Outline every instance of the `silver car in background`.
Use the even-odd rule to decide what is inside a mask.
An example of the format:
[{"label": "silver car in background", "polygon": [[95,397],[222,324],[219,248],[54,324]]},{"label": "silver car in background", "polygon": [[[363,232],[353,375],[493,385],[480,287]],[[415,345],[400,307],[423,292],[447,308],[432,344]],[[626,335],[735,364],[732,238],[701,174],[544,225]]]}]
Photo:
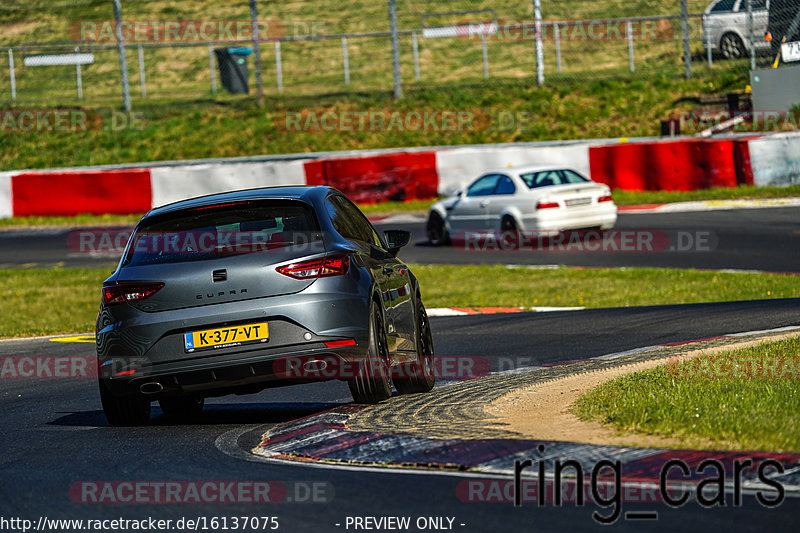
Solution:
[{"label": "silver car in background", "polygon": [[[746,0],[715,0],[706,9],[703,14],[703,45],[707,50],[709,43],[712,52],[724,58],[729,59],[743,58],[749,55],[749,42],[748,17]],[[770,49],[770,44],[764,38],[767,31],[769,0],[751,0],[753,15],[753,37],[756,53],[767,53]]]},{"label": "silver car in background", "polygon": [[549,234],[556,234],[562,231],[596,228],[605,230],[613,228],[617,219],[617,209],[608,186],[592,181],[574,170],[562,167],[524,166],[486,172],[456,194],[431,206],[426,226],[429,242],[435,246],[449,242],[452,236],[459,232],[504,231],[530,231]]}]

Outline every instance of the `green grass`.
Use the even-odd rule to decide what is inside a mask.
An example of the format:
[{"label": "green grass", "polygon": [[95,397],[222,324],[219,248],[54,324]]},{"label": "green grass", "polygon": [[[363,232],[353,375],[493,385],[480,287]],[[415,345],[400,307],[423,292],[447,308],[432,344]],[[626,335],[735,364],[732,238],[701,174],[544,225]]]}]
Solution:
[{"label": "green grass", "polygon": [[[390,39],[383,37],[349,38],[350,86],[343,83],[341,44],[338,39],[283,42],[281,49],[285,91],[308,94],[332,91],[388,90],[392,85]],[[106,0],[67,2],[5,0],[0,8],[0,47],[34,45],[25,52],[42,52],[41,43],[77,44],[79,21],[107,21],[113,18],[111,3]],[[304,0],[289,2],[259,2],[259,19],[271,22],[273,37],[328,36],[343,33],[384,32],[390,30],[387,3],[362,0],[336,3]],[[420,82],[414,80],[411,36],[403,34],[399,38],[401,68],[406,86],[420,86],[445,80],[482,81],[482,52],[480,40],[455,38],[419,39]],[[148,97],[195,98],[210,94],[207,46],[175,48],[145,48]],[[545,41],[545,67],[549,81],[577,75],[591,77],[628,75],[628,53],[625,39],[594,39],[585,35],[571,39],[563,32],[561,46],[562,72],[558,75],[552,29]],[[218,0],[177,2],[154,0],[122,2],[123,18],[128,21],[227,20],[246,20],[250,17],[247,0]],[[620,0],[561,0],[546,6],[545,20],[579,20],[678,14],[679,6],[673,2],[624,2]],[[398,25],[401,30],[420,29],[425,14],[492,8],[501,21],[531,21],[532,4],[515,0],[454,0],[446,3],[400,1],[397,6]],[[682,73],[681,25],[677,19],[660,25],[656,36],[637,37],[635,53],[638,71],[666,72],[679,77]],[[75,101],[74,70],[68,67],[18,69],[19,101]],[[536,70],[533,41],[529,38],[490,40],[487,48],[491,76],[527,78]],[[84,91],[88,100],[118,101],[120,77],[115,50],[94,49],[96,63],[83,67]],[[264,43],[262,71],[268,93],[277,94],[275,55],[272,43]],[[128,50],[128,67],[135,106],[139,104],[137,51]],[[689,20],[697,66],[703,69],[698,17]],[[441,17],[428,23],[441,24],[486,17],[475,15],[453,19]],[[690,0],[689,12],[700,13],[706,6],[707,0]],[[722,63],[721,68],[746,69],[746,61]],[[0,77],[0,100],[5,98],[7,81]],[[0,71],[4,71],[8,61],[0,54]]]},{"label": "green grass", "polygon": [[109,276],[113,268],[59,268],[57,269],[5,269],[0,271],[0,314],[3,318],[0,322],[0,337],[31,336],[73,332],[79,333],[94,330],[94,321],[100,301],[100,289],[103,280]]},{"label": "green grass", "polygon": [[[531,306],[582,306],[591,308],[800,297],[796,276],[776,274],[728,273],[665,269],[556,269],[510,268],[498,265],[482,266],[412,265],[413,271],[420,280],[426,307]],[[96,268],[0,269],[0,337],[25,336],[88,331],[93,329],[102,281],[109,275],[113,267]]]},{"label": "green grass", "polygon": [[[800,452],[800,370],[797,366],[800,352],[800,336],[787,339],[702,357],[694,363],[699,370],[707,363],[711,367],[724,369],[715,373],[693,372],[681,374],[674,364],[663,365],[654,369],[619,377],[596,388],[580,398],[573,407],[573,412],[585,420],[597,420],[629,434],[652,434],[680,439],[686,447],[695,447]],[[761,368],[773,366],[777,371],[764,371],[737,378],[732,369]],[[729,366],[714,367],[721,363]]]},{"label": "green grass", "polygon": [[543,269],[497,265],[448,266],[444,265],[416,265],[411,268],[420,281],[426,306],[432,307],[527,306],[580,306],[593,308],[633,306],[800,297],[800,287],[797,276],[776,274],[730,273],[690,270],[641,268],[607,269],[577,269],[569,268]]},{"label": "green grass", "polygon": [[[650,136],[659,134],[659,121],[677,109],[686,110],[698,106],[698,95],[741,91],[748,81],[742,72],[726,71],[699,75],[689,80],[654,74],[593,81],[568,80],[540,88],[529,78],[518,80],[494,80],[490,83],[438,82],[407,90],[403,99],[395,102],[389,92],[344,92],[322,96],[304,96],[291,92],[267,97],[265,108],[259,108],[253,98],[144,101],[135,105],[135,111],[141,115],[134,129],[111,130],[99,122],[96,128],[77,132],[0,132],[0,170],[61,167],[270,154],[301,153],[323,151],[557,140]],[[315,112],[318,116],[327,111],[399,113],[461,112],[472,113],[477,119],[461,128],[451,127],[415,130],[364,127],[353,131],[298,131],[287,123],[287,113]],[[110,117],[109,109],[99,109],[101,117]],[[501,117],[516,117],[513,122],[501,122]]]},{"label": "green grass", "polygon": [[618,189],[613,192],[614,201],[618,205],[634,205],[668,203],[691,201],[714,200],[753,199],[800,197],[800,185],[791,185],[783,187],[772,186],[768,187],[742,186],[735,188],[717,188],[704,190],[690,191],[623,191]]},{"label": "green grass", "polygon": [[106,214],[102,215],[80,214],[75,216],[34,216],[22,217],[0,218],[0,228],[50,226],[86,226],[109,225],[133,225],[143,216],[138,214],[126,215],[116,215]]}]

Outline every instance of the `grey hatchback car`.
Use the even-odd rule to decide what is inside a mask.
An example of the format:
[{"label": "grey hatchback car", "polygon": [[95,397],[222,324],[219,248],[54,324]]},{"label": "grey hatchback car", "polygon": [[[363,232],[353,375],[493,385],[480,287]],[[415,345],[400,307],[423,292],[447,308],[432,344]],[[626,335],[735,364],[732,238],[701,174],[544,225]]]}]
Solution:
[{"label": "grey hatchback car", "polygon": [[104,283],[96,327],[100,398],[110,425],[140,425],[149,422],[152,401],[158,401],[166,416],[187,418],[201,412],[206,397],[255,393],[269,387],[334,379],[346,380],[356,403],[377,403],[391,396],[392,382],[399,393],[427,392],[435,385],[434,352],[431,331],[417,279],[396,254],[409,241],[410,233],[394,229],[380,235],[356,206],[340,192],[328,187],[275,187],[231,192],[189,199],[151,210],[137,224],[116,270]]}]

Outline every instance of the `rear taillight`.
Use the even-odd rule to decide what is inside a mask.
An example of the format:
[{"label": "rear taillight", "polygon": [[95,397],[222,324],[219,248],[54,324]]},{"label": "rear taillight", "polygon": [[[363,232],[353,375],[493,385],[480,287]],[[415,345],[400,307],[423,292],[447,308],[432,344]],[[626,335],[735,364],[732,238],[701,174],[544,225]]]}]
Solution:
[{"label": "rear taillight", "polygon": [[598,203],[609,202],[613,201],[612,200],[612,196],[610,195],[603,195],[605,196],[600,196],[598,199]]},{"label": "rear taillight", "polygon": [[324,342],[325,346],[329,348],[335,348],[340,347],[353,346],[357,345],[356,341],[352,339],[348,339],[346,340],[341,340]]},{"label": "rear taillight", "polygon": [[102,299],[103,303],[108,304],[128,303],[141,301],[148,298],[163,288],[165,284],[161,282],[155,283],[117,284],[104,286],[102,290]]},{"label": "rear taillight", "polygon": [[536,208],[538,209],[559,208],[559,204],[556,202],[543,202],[541,201],[537,203]]},{"label": "rear taillight", "polygon": [[350,257],[346,255],[335,255],[283,266],[276,269],[281,274],[297,279],[308,279],[333,276],[343,275],[348,272],[350,261]]}]

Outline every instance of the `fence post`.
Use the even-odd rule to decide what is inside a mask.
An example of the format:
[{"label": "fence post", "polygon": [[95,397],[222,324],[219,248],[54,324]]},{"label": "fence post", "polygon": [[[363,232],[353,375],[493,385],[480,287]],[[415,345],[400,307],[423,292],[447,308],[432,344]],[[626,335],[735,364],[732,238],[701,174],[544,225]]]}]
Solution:
[{"label": "fence post", "polygon": [[418,37],[416,32],[412,34],[412,46],[414,66],[415,81],[420,81],[420,67],[419,60],[418,41]]},{"label": "fence post", "polygon": [[122,30],[122,13],[120,4],[120,0],[112,0],[114,9],[115,23],[115,33],[117,40],[117,45],[122,81],[121,79],[123,93],[124,107],[126,112],[131,112],[131,103],[128,76],[127,63],[124,44],[124,38]]},{"label": "fence post", "polygon": [[627,24],[627,36],[628,46],[629,64],[629,68],[631,73],[635,72],[634,44],[633,37],[633,30],[632,21],[628,19]]},{"label": "fence post", "polygon": [[544,75],[544,61],[543,54],[542,31],[542,23],[541,0],[534,0],[534,14],[535,30],[536,52],[537,84],[542,86],[545,80]]},{"label": "fence post", "polygon": [[14,62],[13,49],[9,48],[8,50],[9,64],[9,69],[11,92],[12,102],[16,102],[16,88],[15,69]]},{"label": "fence post", "polygon": [[394,87],[394,98],[399,100],[402,96],[402,89],[400,71],[398,34],[396,10],[395,0],[388,0],[392,48],[393,83]]},{"label": "fence post", "polygon": [[214,46],[210,45],[208,46],[209,58],[209,62],[211,81],[211,90],[214,95],[217,91],[217,85],[215,63],[213,47]]},{"label": "fence post", "polygon": [[250,0],[251,27],[253,35],[254,61],[254,66],[257,90],[257,100],[259,107],[263,107],[264,103],[263,86],[263,82],[261,70],[261,59],[260,38],[258,26],[258,19],[257,0]]},{"label": "fence post", "polygon": [[554,34],[556,55],[557,67],[557,72],[560,73],[562,72],[562,58],[561,53],[560,30],[557,21],[554,25]]},{"label": "fence post", "polygon": [[343,58],[344,80],[346,85],[350,85],[350,72],[349,61],[348,44],[347,37],[342,37],[342,54]]},{"label": "fence post", "polygon": [[705,31],[706,37],[706,41],[707,59],[709,68],[713,67],[713,54],[712,49],[711,32],[708,30]]},{"label": "fence post", "polygon": [[144,62],[144,54],[142,44],[138,44],[138,58],[139,70],[140,86],[140,90],[142,98],[146,98],[147,91],[146,90],[146,76]]},{"label": "fence post", "polygon": [[745,0],[747,15],[747,22],[748,34],[750,57],[750,69],[755,71],[756,67],[755,45],[754,26],[752,0]]},{"label": "fence post", "polygon": [[484,78],[489,78],[489,68],[488,51],[487,40],[485,32],[482,32],[481,36],[482,46],[483,70]]},{"label": "fence post", "polygon": [[281,92],[283,89],[282,62],[281,53],[281,46],[280,41],[275,41],[276,70],[277,86],[278,91]]},{"label": "fence post", "polygon": [[[82,72],[81,65],[76,61],[76,81],[77,95],[79,100],[84,98],[83,97],[82,76]],[[79,54],[79,47],[75,47],[75,52]]]},{"label": "fence post", "polygon": [[687,79],[692,77],[691,55],[690,42],[689,27],[688,4],[687,0],[681,0],[681,10],[682,28],[683,46],[685,69],[685,76]]}]

